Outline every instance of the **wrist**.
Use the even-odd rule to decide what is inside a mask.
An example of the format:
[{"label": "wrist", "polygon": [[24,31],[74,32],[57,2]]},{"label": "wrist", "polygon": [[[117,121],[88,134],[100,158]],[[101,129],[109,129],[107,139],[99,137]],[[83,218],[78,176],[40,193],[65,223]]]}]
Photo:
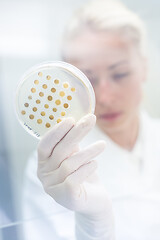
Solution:
[{"label": "wrist", "polygon": [[75,212],[76,228],[76,235],[78,240],[82,240],[80,239],[87,240],[114,240],[114,218],[112,209],[108,210],[110,211],[104,211],[103,214],[92,215],[88,215],[80,213]]}]

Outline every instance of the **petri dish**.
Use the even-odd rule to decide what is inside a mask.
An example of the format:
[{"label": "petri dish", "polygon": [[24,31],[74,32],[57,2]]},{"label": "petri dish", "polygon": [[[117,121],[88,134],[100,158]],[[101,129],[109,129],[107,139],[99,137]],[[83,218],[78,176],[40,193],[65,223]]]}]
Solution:
[{"label": "petri dish", "polygon": [[79,69],[72,65],[65,62],[56,61],[54,62],[49,62],[40,64],[33,67],[26,72],[23,76],[17,88],[16,93],[16,114],[20,123],[25,129],[29,133],[37,138],[40,138],[56,124],[60,123],[64,118],[69,117],[73,117],[76,122],[85,115],[90,113],[94,113],[95,107],[95,96],[94,91],[90,82],[86,76]]}]

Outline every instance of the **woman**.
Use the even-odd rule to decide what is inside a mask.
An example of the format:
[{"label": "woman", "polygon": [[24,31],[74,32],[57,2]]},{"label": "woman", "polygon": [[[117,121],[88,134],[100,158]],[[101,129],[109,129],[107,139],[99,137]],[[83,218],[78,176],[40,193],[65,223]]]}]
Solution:
[{"label": "woman", "polygon": [[[140,105],[142,97],[142,87],[147,75],[147,64],[145,48],[145,36],[143,24],[139,18],[118,2],[102,0],[96,0],[89,3],[76,13],[66,31],[64,39],[62,54],[64,60],[76,66],[86,74],[94,87],[96,98],[96,108],[97,126],[93,129],[95,122],[95,115],[88,115],[75,124],[73,119],[67,119],[52,129],[41,141],[38,147],[38,175],[46,192],[57,202],[68,209],[75,211],[76,221],[76,239],[98,239],[105,240],[116,239],[120,240],[156,239],[160,239],[160,188],[159,184],[160,158],[159,144],[160,140],[160,125],[159,121],[154,120],[140,110]],[[104,150],[104,141],[99,141],[90,145],[88,144],[101,138],[107,143],[104,151],[98,158],[98,175],[96,171],[96,163],[94,158]],[[83,148],[79,149],[79,142],[86,136],[82,143]],[[110,197],[112,201],[112,209]]]}]

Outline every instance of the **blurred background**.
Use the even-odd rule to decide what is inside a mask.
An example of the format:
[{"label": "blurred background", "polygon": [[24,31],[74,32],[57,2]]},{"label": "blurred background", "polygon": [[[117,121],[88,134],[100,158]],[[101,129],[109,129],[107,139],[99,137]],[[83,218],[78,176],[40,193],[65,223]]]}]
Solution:
[{"label": "blurred background", "polygon": [[[25,71],[34,65],[45,61],[60,60],[61,58],[60,54],[61,38],[66,23],[74,10],[87,1],[85,0],[21,0],[0,0],[0,181],[0,206],[8,212],[8,217],[2,217],[0,211],[0,228],[4,229],[7,224],[13,223],[21,221],[21,210],[20,206],[21,198],[21,192],[23,185],[23,173],[27,160],[32,152],[35,150],[38,142],[21,127],[16,118],[14,110],[15,92],[17,85]],[[160,59],[160,29],[159,31],[160,16],[159,12],[160,6],[160,1],[156,0],[148,1],[150,0],[122,0],[129,8],[139,14],[145,22],[148,30],[148,45],[149,69],[148,80],[144,88],[144,107],[152,117],[160,117],[160,69],[159,65]],[[1,192],[3,192],[3,199],[1,193]]]}]

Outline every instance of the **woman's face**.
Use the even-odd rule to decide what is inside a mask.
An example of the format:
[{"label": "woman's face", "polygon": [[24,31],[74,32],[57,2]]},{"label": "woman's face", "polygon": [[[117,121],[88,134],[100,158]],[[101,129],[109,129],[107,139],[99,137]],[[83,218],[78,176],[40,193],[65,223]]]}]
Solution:
[{"label": "woman's face", "polygon": [[99,32],[87,30],[75,38],[68,44],[66,56],[67,61],[74,65],[84,72],[89,79],[94,89],[96,97],[96,108],[95,113],[97,117],[97,123],[102,129],[109,133],[121,130],[124,127],[135,118],[142,96],[142,83],[145,79],[146,72],[145,67],[145,60],[140,55],[135,45],[129,40],[124,37],[124,36],[109,32]]}]

